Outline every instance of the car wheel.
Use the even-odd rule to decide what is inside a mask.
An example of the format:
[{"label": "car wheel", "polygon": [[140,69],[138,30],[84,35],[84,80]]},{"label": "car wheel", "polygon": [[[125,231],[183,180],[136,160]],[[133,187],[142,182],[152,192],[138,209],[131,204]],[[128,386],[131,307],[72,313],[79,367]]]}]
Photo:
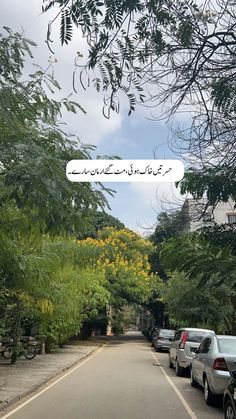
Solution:
[{"label": "car wheel", "polygon": [[169,368],[172,368],[173,370],[173,366],[174,367],[170,357],[170,354],[169,356]]},{"label": "car wheel", "polygon": [[192,387],[198,387],[198,383],[195,379],[193,375],[192,368],[190,370],[190,383]]},{"label": "car wheel", "polygon": [[224,409],[224,418],[227,419],[236,419],[236,415],[235,417],[233,406],[231,401],[229,398],[226,403]]},{"label": "car wheel", "polygon": [[176,375],[178,376],[182,376],[183,374],[183,368],[181,367],[180,366],[177,359],[176,360],[175,367]]},{"label": "car wheel", "polygon": [[215,394],[212,392],[209,386],[207,378],[205,376],[204,383],[204,398],[206,402],[207,405],[213,406],[215,404],[216,398]]},{"label": "car wheel", "polygon": [[6,346],[2,354],[5,359],[10,359],[12,358],[13,346],[11,345],[7,346]]}]

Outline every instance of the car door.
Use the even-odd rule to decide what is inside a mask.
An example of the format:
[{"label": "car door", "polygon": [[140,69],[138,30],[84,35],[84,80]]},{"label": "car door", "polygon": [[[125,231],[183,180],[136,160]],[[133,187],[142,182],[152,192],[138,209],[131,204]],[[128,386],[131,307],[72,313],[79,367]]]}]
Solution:
[{"label": "car door", "polygon": [[173,341],[171,344],[169,349],[170,357],[172,363],[175,363],[177,349],[178,347],[182,332],[182,330],[180,330],[175,333]]},{"label": "car door", "polygon": [[212,337],[208,337],[203,340],[198,349],[195,355],[194,362],[194,375],[195,379],[199,382],[199,384],[203,386],[203,376],[209,351],[212,341]]}]

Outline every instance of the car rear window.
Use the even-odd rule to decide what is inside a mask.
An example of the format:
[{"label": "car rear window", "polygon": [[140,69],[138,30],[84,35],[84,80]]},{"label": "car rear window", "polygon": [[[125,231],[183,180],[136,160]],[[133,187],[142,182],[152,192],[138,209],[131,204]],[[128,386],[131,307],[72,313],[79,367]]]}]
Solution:
[{"label": "car rear window", "polygon": [[201,343],[205,337],[209,335],[209,332],[202,332],[190,331],[189,330],[188,335],[187,341],[192,342]]},{"label": "car rear window", "polygon": [[173,337],[175,333],[175,332],[174,330],[162,329],[164,330],[160,330],[159,333],[160,336],[169,336]]},{"label": "car rear window", "polygon": [[234,339],[233,339],[222,338],[218,339],[219,352],[229,354],[235,354],[236,356],[236,338]]}]

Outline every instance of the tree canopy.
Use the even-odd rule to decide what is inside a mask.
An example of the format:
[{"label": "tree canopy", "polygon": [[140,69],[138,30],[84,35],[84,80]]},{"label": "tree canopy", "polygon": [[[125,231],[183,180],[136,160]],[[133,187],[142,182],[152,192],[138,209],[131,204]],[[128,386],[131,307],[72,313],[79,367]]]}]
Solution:
[{"label": "tree canopy", "polygon": [[[173,123],[169,125],[173,133],[170,147],[189,162],[191,169],[182,185],[182,191],[190,191],[200,198],[199,186],[200,178],[202,185],[201,190],[208,195],[210,201],[216,203],[222,199],[226,201],[230,195],[235,200],[234,168],[236,160],[235,145],[235,121],[236,109],[235,94],[236,90],[235,75],[236,68],[235,55],[236,40],[235,31],[236,21],[235,4],[231,1],[218,0],[214,3],[208,0],[201,5],[196,0],[157,0],[93,0],[89,1],[55,0],[43,0],[43,12],[56,7],[55,19],[49,23],[48,44],[52,46],[51,42],[53,23],[60,17],[60,36],[62,44],[68,44],[77,34],[75,28],[79,28],[88,45],[88,55],[83,56],[78,52],[73,80],[76,87],[76,74],[83,87],[93,84],[96,90],[105,92],[103,114],[108,118],[111,111],[119,111],[121,92],[128,96],[130,113],[134,110],[137,103],[150,105],[153,119],[164,118]],[[185,112],[186,120],[184,124],[177,124],[175,117],[178,112]],[[230,185],[225,181],[228,177]]]},{"label": "tree canopy", "polygon": [[55,90],[61,90],[51,71],[51,65],[47,70],[39,69],[27,77],[22,74],[26,57],[33,59],[30,47],[34,46],[33,42],[24,38],[21,34],[13,32],[7,28],[7,36],[0,35],[0,63],[1,67],[0,80],[0,123],[1,127],[0,140],[1,161],[0,174],[1,178],[0,197],[1,209],[10,204],[20,210],[27,212],[27,216],[32,218],[30,225],[40,224],[42,232],[53,234],[80,232],[83,228],[90,208],[96,209],[106,207],[107,203],[102,185],[95,187],[88,183],[72,183],[67,180],[65,174],[66,163],[73,158],[91,159],[91,148],[83,145],[76,137],[72,138],[62,131],[58,123],[63,107],[72,112],[76,112],[80,107],[77,103],[66,98],[58,101],[48,95],[45,89],[50,89],[52,97]]},{"label": "tree canopy", "polygon": [[[201,6],[194,0],[189,1],[183,0],[179,1],[111,0],[72,1],[64,0],[43,0],[43,12],[57,6],[55,19],[60,16],[60,36],[62,44],[68,44],[75,35],[73,27],[79,27],[83,36],[87,41],[89,49],[87,62],[83,65],[88,69],[96,70],[96,76],[92,80],[98,90],[102,87],[105,91],[110,87],[112,92],[110,105],[119,89],[127,93],[137,89],[139,99],[143,100],[144,83],[153,84],[150,95],[156,104],[160,104],[160,93],[164,93],[164,100],[174,98],[169,105],[171,112],[179,107],[183,102],[187,103],[189,99],[196,100],[208,109],[208,103],[213,97],[215,108],[224,110],[225,114],[232,112],[235,107],[234,96],[235,85],[233,76],[235,68],[235,64],[233,59],[236,40],[234,32],[235,22],[234,5],[229,2],[218,0],[215,5],[207,1]],[[48,39],[49,45],[53,20],[49,25]],[[131,110],[135,106],[131,96]]]},{"label": "tree canopy", "polygon": [[[0,149],[1,153],[0,176],[0,266],[1,333],[13,335],[15,352],[11,362],[16,362],[17,352],[17,344],[23,323],[32,319],[32,325],[36,323],[48,343],[59,343],[78,332],[84,319],[106,304],[109,293],[104,287],[103,277],[89,267],[90,253],[78,256],[78,248],[73,241],[79,232],[84,231],[90,223],[91,212],[107,206],[103,185],[93,186],[89,183],[75,184],[68,181],[65,174],[66,163],[72,158],[91,159],[91,147],[85,146],[75,136],[73,139],[60,129],[59,120],[63,107],[69,111],[75,112],[80,109],[79,105],[67,98],[57,101],[53,95],[54,91],[61,88],[54,78],[50,63],[46,71],[38,68],[35,73],[26,75],[25,60],[32,62],[33,58],[31,50],[36,45],[21,34],[12,32],[9,28],[5,28],[6,36],[0,34]],[[91,280],[87,285],[88,275]]]},{"label": "tree canopy", "polygon": [[148,256],[153,252],[153,245],[147,240],[143,239],[135,233],[127,229],[122,229],[118,230],[112,227],[107,227],[99,231],[97,238],[88,238],[78,242],[78,246],[92,246],[96,248],[98,253],[94,262],[99,270],[103,271],[108,282],[108,289],[111,295],[111,304],[119,309],[130,302],[140,304],[144,303],[148,299],[151,294],[154,279],[152,274],[150,274],[150,266],[148,260]]},{"label": "tree canopy", "polygon": [[[235,289],[236,285],[235,276],[235,233],[232,241],[232,229],[221,226],[209,227],[194,233],[187,234],[177,237],[171,237],[165,244],[161,256],[161,260],[170,277],[170,284],[167,284],[167,291],[163,293],[170,308],[172,301],[175,307],[182,298],[182,312],[175,313],[179,321],[184,321],[183,314],[189,304],[193,315],[197,315],[197,306],[203,304],[202,314],[206,323],[208,309],[212,321],[215,308],[220,306],[224,322],[223,329],[230,333],[235,334],[236,326],[235,318],[236,302],[236,296]],[[173,316],[174,307],[169,309]]]}]

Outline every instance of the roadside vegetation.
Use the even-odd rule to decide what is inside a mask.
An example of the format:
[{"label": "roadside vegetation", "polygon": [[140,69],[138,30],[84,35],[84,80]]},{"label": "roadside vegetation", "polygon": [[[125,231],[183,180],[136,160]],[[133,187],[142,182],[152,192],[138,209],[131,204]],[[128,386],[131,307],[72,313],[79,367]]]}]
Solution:
[{"label": "roadside vegetation", "polygon": [[1,156],[0,191],[0,265],[1,335],[13,335],[15,351],[13,353],[12,364],[17,360],[17,344],[23,329],[31,333],[32,327],[44,338],[47,352],[56,344],[61,345],[74,336],[78,336],[85,322],[96,323],[102,317],[113,319],[119,330],[119,320],[124,305],[130,302],[143,303],[151,291],[153,278],[149,271],[148,255],[152,252],[152,244],[125,228],[123,224],[103,212],[107,206],[106,193],[112,193],[98,184],[96,188],[87,183],[73,184],[65,178],[65,166],[68,160],[75,158],[90,159],[92,147],[85,146],[76,138],[72,139],[62,130],[59,124],[63,105],[69,112],[83,111],[78,104],[67,99],[55,100],[53,92],[61,89],[51,72],[51,63],[46,70],[38,69],[27,77],[24,70],[25,62],[33,59],[31,49],[35,46],[33,42],[7,28],[6,35],[0,37],[0,59],[1,63],[0,86],[0,140]]},{"label": "roadside vegetation", "polygon": [[205,227],[195,232],[188,232],[188,221],[183,210],[177,210],[171,214],[163,213],[158,216],[156,231],[149,237],[156,249],[152,259],[152,269],[157,272],[161,280],[157,288],[155,296],[148,307],[157,321],[166,319],[174,327],[183,326],[208,327],[219,333],[236,334],[236,298],[235,287],[236,283],[235,260],[235,226],[219,225]]},{"label": "roadside vegetation", "polygon": [[[118,220],[103,214],[108,205],[106,195],[114,193],[100,184],[72,183],[65,178],[65,167],[68,159],[92,159],[96,148],[85,145],[62,129],[61,117],[64,112],[84,112],[81,106],[69,97],[57,99],[61,89],[53,74],[53,62],[49,62],[47,69],[32,66],[32,73],[27,75],[26,70],[33,61],[34,42],[6,27],[0,37],[0,308],[1,319],[0,334],[12,334],[14,341],[13,364],[17,357],[17,344],[22,330],[35,328],[45,339],[47,350],[56,344],[62,344],[72,337],[78,335],[86,324],[90,331],[95,325],[112,326],[114,331],[121,331],[123,307],[130,303],[144,305],[162,322],[165,312],[174,325],[186,324],[206,326],[221,332],[236,333],[235,254],[235,226],[215,226],[193,234],[187,232],[187,220],[181,211],[159,215],[156,229],[149,241],[128,230]],[[61,29],[60,35],[62,44],[68,44],[73,36],[73,25],[80,27],[82,34],[88,41],[89,52],[85,64],[79,53],[74,76],[74,83],[79,70],[82,86],[86,73],[96,90],[110,93],[103,110],[104,116],[109,117],[111,111],[119,111],[118,95],[121,91],[128,99],[131,113],[139,103],[155,105],[157,112],[156,118],[165,117],[173,134],[172,148],[187,160],[187,171],[180,185],[181,193],[191,193],[195,199],[207,195],[206,210],[220,201],[235,200],[235,69],[235,11],[230,2],[217,1],[213,9],[211,3],[200,6],[193,1],[170,2],[120,1],[116,0],[76,2],[65,0],[44,0],[43,5],[44,12],[58,5]],[[188,112],[187,126],[180,127],[175,124],[175,116],[182,111]],[[50,22],[48,36],[49,48],[52,26]],[[151,86],[149,95],[143,86]]]}]

